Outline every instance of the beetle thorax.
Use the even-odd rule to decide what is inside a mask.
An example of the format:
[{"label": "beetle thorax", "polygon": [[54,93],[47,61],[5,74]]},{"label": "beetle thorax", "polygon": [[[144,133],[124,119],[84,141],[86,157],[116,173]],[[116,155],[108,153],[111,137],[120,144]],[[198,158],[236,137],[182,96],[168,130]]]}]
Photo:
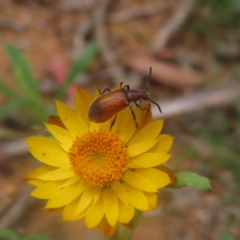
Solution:
[{"label": "beetle thorax", "polygon": [[127,92],[127,97],[129,102],[135,102],[141,99],[143,100],[147,100],[149,99],[149,95],[148,92],[147,92],[143,90],[130,90],[128,91]]}]

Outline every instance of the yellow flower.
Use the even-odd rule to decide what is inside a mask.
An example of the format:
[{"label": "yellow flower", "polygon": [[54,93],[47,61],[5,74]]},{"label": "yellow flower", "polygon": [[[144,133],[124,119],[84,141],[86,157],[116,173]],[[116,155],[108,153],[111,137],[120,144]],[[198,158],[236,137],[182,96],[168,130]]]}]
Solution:
[{"label": "yellow flower", "polygon": [[114,232],[120,223],[129,224],[133,218],[136,210],[147,211],[156,208],[158,190],[176,181],[174,174],[162,164],[170,158],[168,152],[172,144],[173,138],[165,134],[160,134],[164,120],[152,121],[151,104],[143,105],[151,111],[142,111],[134,109],[139,128],[137,130],[131,113],[128,108],[119,113],[115,123],[110,130],[112,119],[100,124],[88,121],[88,109],[94,98],[82,89],[78,89],[75,99],[76,110],[60,102],[56,102],[59,117],[50,117],[46,127],[54,138],[50,138],[41,136],[31,137],[27,139],[31,154],[45,165],[29,172],[25,180],[37,188],[30,194],[36,198],[48,200],[45,208],[52,209],[61,209],[64,219],[68,221],[74,221],[84,218],[88,228],[98,227],[105,236],[110,237]]}]

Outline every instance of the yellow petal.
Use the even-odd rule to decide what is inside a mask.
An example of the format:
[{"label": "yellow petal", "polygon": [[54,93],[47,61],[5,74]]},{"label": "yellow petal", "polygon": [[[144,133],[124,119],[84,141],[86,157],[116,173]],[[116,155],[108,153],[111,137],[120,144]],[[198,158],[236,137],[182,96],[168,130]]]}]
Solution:
[{"label": "yellow petal", "polygon": [[128,143],[128,146],[130,146],[143,142],[145,142],[156,139],[160,133],[163,125],[163,120],[157,120],[155,121],[154,121],[149,124],[135,134]]},{"label": "yellow petal", "polygon": [[94,186],[92,190],[93,198],[93,204],[97,204],[96,203],[101,195],[102,187],[100,186]]},{"label": "yellow petal", "polygon": [[[101,127],[103,130],[110,131],[111,129],[110,128],[114,120],[115,116],[112,117],[108,120],[105,122],[101,123]],[[113,127],[115,125],[114,123]]]},{"label": "yellow petal", "polygon": [[136,106],[134,110],[137,120],[138,118],[138,123],[139,129],[143,128],[144,127],[150,123],[151,121],[152,123],[152,115],[151,104],[141,104],[142,107],[144,108],[144,107],[150,110],[148,112],[146,109],[142,111],[140,110],[139,110]]},{"label": "yellow petal", "polygon": [[36,178],[39,176],[51,171],[55,170],[56,168],[51,166],[45,165],[42,166],[37,168],[36,168],[30,171],[24,179],[26,181],[32,185],[37,186],[39,186],[45,183],[46,183],[46,181],[38,179]]},{"label": "yellow petal", "polygon": [[167,153],[170,149],[172,145],[174,138],[169,135],[165,134],[162,134],[158,136],[158,140],[159,140],[157,144],[152,148],[149,150],[152,152],[162,152]]},{"label": "yellow petal", "polygon": [[126,108],[118,114],[116,121],[112,129],[112,132],[116,134],[123,142],[127,142],[133,135],[136,131],[136,126],[129,108]]},{"label": "yellow petal", "polygon": [[123,223],[127,223],[132,219],[133,219],[135,211],[134,207],[131,205],[128,206],[130,207],[126,207],[120,200],[119,203],[119,214],[118,218],[119,222]]},{"label": "yellow petal", "polygon": [[116,195],[111,188],[104,188],[102,192],[103,199],[103,203],[105,215],[108,222],[112,227],[115,226],[115,225],[117,222],[119,211],[119,207],[117,197]]},{"label": "yellow petal", "polygon": [[170,180],[171,183],[169,184],[174,184],[177,180],[176,176],[175,175],[170,169],[163,165],[159,165],[161,166],[157,166],[156,170],[157,169],[164,172],[169,176]]},{"label": "yellow petal", "polygon": [[169,159],[171,155],[164,153],[144,153],[146,154],[142,154],[135,157],[131,158],[131,162],[129,164],[129,168],[148,168],[157,166],[165,162]]},{"label": "yellow petal", "polygon": [[87,125],[89,124],[88,115],[88,110],[91,103],[93,99],[93,98],[89,93],[84,90],[80,88],[78,88],[78,89],[75,96],[75,104],[77,112],[79,113]]},{"label": "yellow petal", "polygon": [[101,124],[100,123],[90,122],[90,127],[89,127],[91,132],[98,131],[99,131],[100,127],[101,129]]},{"label": "yellow petal", "polygon": [[56,168],[51,166],[45,165],[43,165],[39,167],[32,170],[26,175],[25,179],[26,181],[37,178],[39,176],[49,172],[58,169]]},{"label": "yellow petal", "polygon": [[152,210],[156,208],[157,202],[157,195],[156,193],[152,193],[144,192],[144,194],[148,200],[149,204],[149,210]]},{"label": "yellow petal", "polygon": [[87,186],[80,198],[76,211],[76,215],[80,214],[82,212],[89,206],[92,201],[94,197],[95,196],[91,193],[94,192],[91,190],[95,187],[91,186]]},{"label": "yellow petal", "polygon": [[86,214],[86,211],[85,211],[78,215],[75,215],[76,210],[79,200],[79,198],[76,198],[75,200],[65,206],[62,213],[63,217],[65,221],[74,221],[84,218]]},{"label": "yellow petal", "polygon": [[54,125],[56,125],[65,129],[66,129],[65,125],[64,125],[59,116],[49,116],[48,119],[48,123]]},{"label": "yellow petal", "polygon": [[63,123],[69,131],[70,133],[73,137],[81,135],[88,131],[88,127],[84,120],[83,120],[77,112],[67,105],[61,102],[56,101],[56,105],[58,113]]},{"label": "yellow petal", "polygon": [[154,168],[150,168],[148,169],[137,169],[135,170],[136,172],[137,173],[148,179],[157,189],[162,188],[166,186],[171,183],[171,181],[169,177],[165,172],[158,170]]},{"label": "yellow petal", "polygon": [[117,115],[115,123],[112,128],[112,132],[116,134],[117,135],[119,135],[117,134],[122,132],[118,129],[122,127],[122,125],[126,120],[126,111],[129,112],[128,109],[123,109],[125,110],[120,111]]},{"label": "yellow petal", "polygon": [[150,141],[144,142],[130,146],[128,149],[129,156],[132,157],[140,154],[145,152],[154,146],[158,141],[159,140],[152,140]]},{"label": "yellow petal", "polygon": [[129,204],[127,194],[121,183],[118,180],[114,181],[111,185],[111,187],[117,196],[126,206],[127,207],[129,207]]},{"label": "yellow petal", "polygon": [[30,184],[34,186],[40,186],[44,184],[45,183],[46,183],[48,182],[43,180],[37,179],[23,179],[25,180]]},{"label": "yellow petal", "polygon": [[52,134],[61,144],[61,145],[65,151],[68,151],[72,145],[75,138],[69,133],[69,131],[63,128],[56,125],[50,124],[45,124],[45,125],[47,128]]},{"label": "yellow petal", "polygon": [[81,181],[78,175],[75,175],[73,176],[66,181],[64,181],[66,182],[59,187],[60,188],[72,185],[78,181]]},{"label": "yellow petal", "polygon": [[103,217],[99,224],[98,223],[98,228],[101,233],[107,238],[109,239],[113,235],[116,230],[118,226],[118,224],[117,224],[113,227],[109,224],[106,218],[107,217]]},{"label": "yellow petal", "polygon": [[129,199],[129,203],[134,207],[139,210],[144,211],[148,210],[148,202],[146,197],[141,191],[137,189],[132,187],[126,183],[125,182],[122,184],[124,188],[127,193],[128,199]]},{"label": "yellow petal", "polygon": [[58,190],[57,188],[64,182],[61,181],[57,181],[53,182],[48,182],[38,187],[32,191],[31,196],[41,199],[48,199],[52,197]]},{"label": "yellow petal", "polygon": [[52,171],[42,175],[37,178],[44,180],[49,180],[53,181],[65,179],[69,178],[75,175],[74,171],[72,170],[72,166],[69,166],[65,167],[55,170]]},{"label": "yellow petal", "polygon": [[[94,97],[93,101],[96,101],[94,100],[100,96],[102,95],[100,94],[98,88],[96,88],[94,93]],[[102,91],[101,90],[101,92],[102,92]]]},{"label": "yellow petal", "polygon": [[44,137],[33,137],[26,139],[26,140],[31,149],[30,151],[34,157],[38,159],[40,161],[47,164],[48,165],[57,167],[61,167],[69,165],[69,162],[67,154],[62,148],[56,140]]},{"label": "yellow petal", "polygon": [[76,183],[76,184],[62,188],[63,189],[58,189],[57,193],[49,199],[45,208],[56,208],[64,206],[70,203],[76,199],[81,193],[80,189],[79,188],[79,183]]},{"label": "yellow petal", "polygon": [[92,228],[98,225],[102,219],[104,215],[104,210],[102,197],[100,197],[96,203],[95,205],[89,206],[89,209],[88,207],[85,219],[85,222],[88,228]]},{"label": "yellow petal", "polygon": [[128,170],[127,170],[122,179],[131,186],[137,189],[148,192],[156,192],[158,191],[156,187],[147,179],[135,172]]}]

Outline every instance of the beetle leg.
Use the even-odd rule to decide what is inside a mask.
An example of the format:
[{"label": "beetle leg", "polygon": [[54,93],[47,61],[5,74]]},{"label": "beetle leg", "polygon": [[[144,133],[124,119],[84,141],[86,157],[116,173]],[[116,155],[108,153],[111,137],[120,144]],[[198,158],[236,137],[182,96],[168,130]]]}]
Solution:
[{"label": "beetle leg", "polygon": [[97,88],[99,93],[101,94],[99,95],[103,95],[106,91],[111,92],[111,91],[108,87],[106,88],[101,92],[102,91],[98,88]]},{"label": "beetle leg", "polygon": [[129,85],[125,85],[123,88],[127,91],[131,90],[130,89],[130,86]]},{"label": "beetle leg", "polygon": [[114,116],[114,118],[110,126],[110,132],[115,123],[116,122],[117,114]]},{"label": "beetle leg", "polygon": [[122,87],[123,83],[124,82],[120,82],[120,88],[124,88]]},{"label": "beetle leg", "polygon": [[149,113],[150,110],[148,108],[140,106],[140,105],[135,102],[134,103],[137,107],[139,109],[142,111],[147,110]]},{"label": "beetle leg", "polygon": [[130,110],[132,114],[133,118],[134,121],[137,129],[138,129],[138,124],[137,123],[135,114],[130,105],[129,106]]}]

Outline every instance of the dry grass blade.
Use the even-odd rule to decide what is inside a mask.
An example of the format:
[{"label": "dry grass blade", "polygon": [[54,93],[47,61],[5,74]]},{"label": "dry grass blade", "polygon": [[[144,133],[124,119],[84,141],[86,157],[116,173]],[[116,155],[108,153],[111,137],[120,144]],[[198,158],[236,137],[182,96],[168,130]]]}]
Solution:
[{"label": "dry grass blade", "polygon": [[152,49],[155,50],[159,50],[164,48],[168,42],[170,38],[180,27],[184,22],[189,14],[193,8],[194,2],[193,0],[186,0],[184,3],[179,5],[180,7],[176,9],[176,11],[173,15],[172,13],[172,18],[160,29],[152,45]]},{"label": "dry grass blade", "polygon": [[159,13],[159,12],[164,10],[166,6],[163,2],[155,2],[157,3],[147,5],[143,5],[118,12],[110,15],[109,19],[107,20],[111,23],[122,23],[133,20],[139,18],[145,17],[152,16]]}]

